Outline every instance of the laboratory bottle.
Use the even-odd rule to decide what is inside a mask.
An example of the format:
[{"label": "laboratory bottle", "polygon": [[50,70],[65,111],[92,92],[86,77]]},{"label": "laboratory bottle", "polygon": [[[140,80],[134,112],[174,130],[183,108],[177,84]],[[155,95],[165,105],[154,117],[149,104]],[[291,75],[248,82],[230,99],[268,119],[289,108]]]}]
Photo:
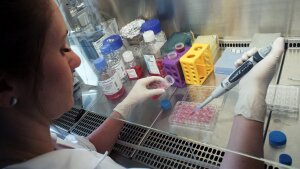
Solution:
[{"label": "laboratory bottle", "polygon": [[125,70],[125,66],[123,61],[116,52],[113,51],[115,50],[112,50],[111,44],[105,43],[107,44],[103,44],[103,46],[101,48],[101,52],[109,67],[112,67],[110,68],[114,69],[122,83],[126,82],[127,80],[127,75]]},{"label": "laboratory bottle", "polygon": [[[122,58],[122,55],[125,51],[126,50],[123,44],[123,42],[121,36],[117,35],[112,35],[108,37],[103,41],[103,46],[108,45],[109,47],[109,52],[110,50],[108,57],[105,59],[108,60],[113,61],[113,64],[109,64],[108,62],[108,65],[113,67],[113,69],[115,69],[118,74],[120,78],[123,83],[127,81],[128,79],[127,74],[125,70],[125,67],[124,62]],[[102,53],[102,50],[101,51]]]},{"label": "laboratory bottle", "polygon": [[130,51],[125,51],[123,54],[123,58],[125,62],[125,66],[127,74],[130,80],[134,80],[142,78],[144,75],[143,70],[141,65],[134,57],[132,52]]},{"label": "laboratory bottle", "polygon": [[147,21],[142,24],[141,28],[141,32],[143,33],[147,31],[152,30],[154,32],[155,36],[155,40],[158,42],[160,42],[165,43],[167,40],[165,33],[162,31],[160,21],[157,19],[151,19]]},{"label": "laboratory bottle", "polygon": [[99,58],[93,61],[94,65],[94,66],[98,74],[98,84],[101,89],[108,100],[116,100],[120,98],[125,92],[125,88],[124,88],[122,83],[120,79],[114,69],[111,69],[110,65],[109,67],[108,65],[104,58]]},{"label": "laboratory bottle", "polygon": [[165,76],[165,72],[164,72],[162,60],[163,60],[160,54],[160,50],[156,43],[155,38],[153,31],[150,30],[143,33],[144,42],[145,42],[143,49],[143,55],[147,68],[149,75],[154,76],[159,76],[163,77]]}]

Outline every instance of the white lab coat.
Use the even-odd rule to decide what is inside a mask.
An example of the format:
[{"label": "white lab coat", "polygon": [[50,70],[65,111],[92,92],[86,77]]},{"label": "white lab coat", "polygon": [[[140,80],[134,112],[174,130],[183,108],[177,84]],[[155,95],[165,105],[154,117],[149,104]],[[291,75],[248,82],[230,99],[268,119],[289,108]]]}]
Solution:
[{"label": "white lab coat", "polygon": [[64,140],[57,138],[56,135],[52,135],[52,140],[56,143],[56,147],[60,148],[65,147],[70,147],[66,149],[60,149],[38,156],[34,158],[21,163],[8,166],[3,169],[124,169],[124,167],[120,165],[115,162],[108,156],[107,157],[107,152],[104,154],[97,153],[95,148],[93,144],[83,137],[69,136]]}]

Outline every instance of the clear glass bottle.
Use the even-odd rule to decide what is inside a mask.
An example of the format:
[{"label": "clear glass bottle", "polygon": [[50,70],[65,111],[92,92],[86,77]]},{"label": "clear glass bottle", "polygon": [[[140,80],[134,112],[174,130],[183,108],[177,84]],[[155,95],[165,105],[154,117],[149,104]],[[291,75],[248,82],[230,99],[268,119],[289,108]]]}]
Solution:
[{"label": "clear glass bottle", "polygon": [[141,65],[134,57],[132,52],[130,51],[125,51],[123,54],[123,58],[125,62],[125,66],[127,74],[130,80],[136,80],[142,78],[144,75],[143,70]]},{"label": "clear glass bottle", "polygon": [[112,58],[113,59],[117,61],[117,64],[112,65],[115,70],[116,68],[116,71],[121,79],[121,80],[123,83],[127,81],[128,79],[127,74],[125,70],[125,67],[124,62],[122,58],[122,55],[126,50],[123,44],[122,37],[116,34],[108,37],[103,41],[103,45],[108,45],[110,46],[111,54],[110,54]]},{"label": "clear glass bottle", "polygon": [[144,42],[145,42],[143,49],[143,56],[148,69],[149,75],[154,76],[159,76],[163,77],[166,75],[163,66],[163,62],[162,64],[163,59],[160,54],[160,49],[155,40],[155,36],[153,32],[154,31],[147,31],[143,33]]},{"label": "clear glass bottle", "polygon": [[110,65],[109,67],[108,65],[104,58],[99,58],[93,61],[94,65],[94,66],[98,74],[98,84],[101,89],[108,100],[116,100],[120,98],[125,92],[125,87],[124,89],[123,85],[114,69],[111,69]]},{"label": "clear glass bottle", "polygon": [[107,63],[111,68],[115,70],[118,76],[122,82],[123,83],[127,81],[127,75],[125,70],[125,66],[123,60],[119,57],[118,53],[114,52],[114,50],[112,50],[111,44],[105,43],[107,44],[103,44],[103,46],[101,48],[101,52]]}]

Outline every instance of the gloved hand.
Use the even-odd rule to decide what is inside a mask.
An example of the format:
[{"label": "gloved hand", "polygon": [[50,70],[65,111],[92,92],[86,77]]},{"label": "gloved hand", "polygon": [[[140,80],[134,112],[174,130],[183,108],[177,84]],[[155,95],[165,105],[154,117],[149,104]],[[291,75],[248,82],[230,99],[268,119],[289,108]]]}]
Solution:
[{"label": "gloved hand", "polygon": [[[284,50],[284,38],[277,38],[273,43],[271,52],[262,60],[258,63],[243,77],[239,83],[239,97],[235,107],[235,115],[243,115],[245,118],[262,122],[264,122],[266,113],[266,104],[265,100],[268,86],[273,77],[275,73],[279,62]],[[255,53],[258,50],[254,48],[243,54],[242,58],[237,60],[235,63],[236,67],[240,65]]]},{"label": "gloved hand", "polygon": [[156,76],[153,76],[144,78],[138,80],[133,87],[125,99],[114,108],[114,111],[119,112],[123,118],[124,120],[128,119],[129,115],[130,115],[134,107],[140,103],[141,103],[146,100],[146,99],[156,95],[160,95],[164,93],[165,91],[166,90],[162,88],[150,89],[148,86],[152,83],[157,82],[166,83],[166,81],[164,78]]}]

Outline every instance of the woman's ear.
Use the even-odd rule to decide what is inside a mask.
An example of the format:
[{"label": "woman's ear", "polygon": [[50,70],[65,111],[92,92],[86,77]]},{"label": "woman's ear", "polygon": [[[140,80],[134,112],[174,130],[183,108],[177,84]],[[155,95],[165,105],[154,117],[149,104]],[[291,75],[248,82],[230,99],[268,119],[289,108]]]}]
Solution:
[{"label": "woman's ear", "polygon": [[17,100],[16,99],[16,94],[14,90],[13,84],[9,82],[9,80],[2,76],[0,76],[0,107],[3,108],[11,107],[15,105]]}]

